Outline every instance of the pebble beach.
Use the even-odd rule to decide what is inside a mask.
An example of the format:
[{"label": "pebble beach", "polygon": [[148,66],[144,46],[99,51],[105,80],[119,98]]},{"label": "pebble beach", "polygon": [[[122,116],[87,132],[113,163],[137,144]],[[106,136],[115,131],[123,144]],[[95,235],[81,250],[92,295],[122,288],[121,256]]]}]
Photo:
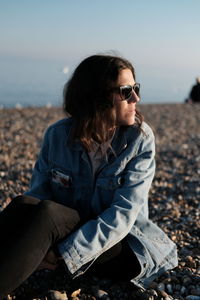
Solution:
[{"label": "pebble beach", "polygon": [[[143,114],[146,122],[152,127],[156,138],[156,172],[149,196],[150,218],[162,228],[177,245],[178,249],[179,263],[178,267],[165,273],[151,284],[147,290],[136,288],[131,282],[113,282],[106,278],[102,279],[86,275],[76,279],[72,282],[67,282],[62,265],[54,272],[45,270],[36,272],[6,299],[29,299],[46,300],[50,299],[93,300],[103,299],[108,300],[174,300],[200,300],[200,244],[199,240],[200,232],[200,110],[200,104],[180,104],[140,104],[139,109]],[[26,191],[28,187],[33,167],[39,151],[45,129],[51,124],[64,116],[61,109],[56,107],[34,107],[36,108],[0,109],[0,212],[7,206],[13,197]]]}]

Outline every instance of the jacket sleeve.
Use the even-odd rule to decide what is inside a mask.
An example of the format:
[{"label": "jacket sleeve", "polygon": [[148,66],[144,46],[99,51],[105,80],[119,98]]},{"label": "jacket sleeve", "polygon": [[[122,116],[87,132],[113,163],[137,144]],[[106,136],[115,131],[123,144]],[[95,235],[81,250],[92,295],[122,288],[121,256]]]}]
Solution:
[{"label": "jacket sleeve", "polygon": [[46,133],[45,133],[42,146],[40,151],[39,156],[35,164],[30,184],[29,190],[24,194],[35,197],[42,200],[51,200],[52,196],[50,182],[49,183],[48,169],[49,169],[48,165],[49,145],[49,137],[48,139],[50,129],[47,129]]},{"label": "jacket sleeve", "polygon": [[[87,266],[88,263],[93,261],[100,255],[124,238],[130,231],[141,209],[148,201],[148,194],[153,178],[155,170],[155,160],[154,162],[155,148],[154,137],[151,130],[146,136],[143,135],[139,144],[137,155],[127,158],[128,161],[123,172],[123,184],[115,190],[113,200],[109,208],[103,211],[96,219],[90,220],[69,236],[65,240],[58,244],[58,248],[67,266],[69,271],[73,274],[84,265]],[[129,149],[129,154],[134,152]],[[133,143],[129,146],[133,148]]]}]

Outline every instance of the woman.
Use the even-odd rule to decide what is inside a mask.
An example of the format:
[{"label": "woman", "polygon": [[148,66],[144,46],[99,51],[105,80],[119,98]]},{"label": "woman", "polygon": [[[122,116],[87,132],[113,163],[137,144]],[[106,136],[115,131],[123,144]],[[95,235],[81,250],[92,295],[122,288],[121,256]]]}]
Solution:
[{"label": "woman", "polygon": [[14,199],[0,215],[0,225],[6,228],[1,249],[0,262],[0,280],[0,296],[10,292],[20,284],[37,269],[46,268],[55,269],[59,258],[64,259],[69,278],[74,278],[86,272],[97,272],[98,275],[125,280],[131,280],[137,285],[145,287],[157,276],[166,270],[177,266],[177,254],[175,244],[148,218],[148,193],[153,179],[155,168],[154,156],[155,152],[154,137],[151,129],[143,120],[141,115],[136,108],[137,103],[140,99],[139,91],[140,86],[136,81],[135,72],[131,63],[123,58],[104,55],[94,55],[83,60],[74,72],[71,78],[64,88],[64,110],[70,117],[59,121],[48,128],[45,135],[42,148],[34,169],[30,189],[25,194]]}]

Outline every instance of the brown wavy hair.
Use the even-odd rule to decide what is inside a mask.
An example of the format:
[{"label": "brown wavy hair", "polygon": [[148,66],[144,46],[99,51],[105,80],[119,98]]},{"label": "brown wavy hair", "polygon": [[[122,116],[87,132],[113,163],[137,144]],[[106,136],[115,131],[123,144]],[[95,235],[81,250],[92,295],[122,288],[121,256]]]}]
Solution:
[{"label": "brown wavy hair", "polygon": [[[108,55],[93,55],[83,60],[76,68],[69,81],[65,84],[63,94],[64,99],[63,104],[64,113],[73,117],[73,140],[80,140],[87,150],[92,150],[93,140],[99,143],[103,143],[110,139],[112,131],[116,126],[116,114],[110,90],[113,85],[118,79],[119,71],[127,68],[131,70],[135,81],[135,71],[131,63],[127,60],[120,57]],[[136,116],[135,125],[140,127],[144,117],[136,110]]]}]

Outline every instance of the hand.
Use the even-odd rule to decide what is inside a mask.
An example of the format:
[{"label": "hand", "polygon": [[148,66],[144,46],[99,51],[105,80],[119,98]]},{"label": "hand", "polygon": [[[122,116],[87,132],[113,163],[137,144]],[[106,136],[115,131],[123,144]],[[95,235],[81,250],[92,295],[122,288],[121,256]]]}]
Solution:
[{"label": "hand", "polygon": [[58,262],[61,258],[56,256],[53,250],[49,250],[45,256],[43,260],[38,267],[37,270],[45,269],[54,270],[58,267]]}]

